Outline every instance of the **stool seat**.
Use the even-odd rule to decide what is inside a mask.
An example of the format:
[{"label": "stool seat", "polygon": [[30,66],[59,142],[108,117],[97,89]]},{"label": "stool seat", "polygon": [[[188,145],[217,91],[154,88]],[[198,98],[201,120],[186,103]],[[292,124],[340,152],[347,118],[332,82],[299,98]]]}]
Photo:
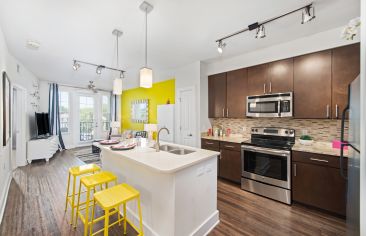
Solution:
[{"label": "stool seat", "polygon": [[123,183],[104,190],[96,193],[94,195],[95,200],[100,204],[103,209],[110,209],[118,206],[130,200],[138,197],[139,196],[139,192],[131,186],[125,183]]},{"label": "stool seat", "polygon": [[97,173],[96,174],[82,177],[80,180],[83,185],[87,187],[94,187],[101,184],[113,181],[117,179],[117,176],[112,173],[113,172],[106,171],[102,171]]},{"label": "stool seat", "polygon": [[77,166],[69,168],[69,172],[74,176],[77,176],[89,173],[91,173],[95,172],[100,171],[100,167],[98,165],[94,164],[87,164],[85,165]]}]

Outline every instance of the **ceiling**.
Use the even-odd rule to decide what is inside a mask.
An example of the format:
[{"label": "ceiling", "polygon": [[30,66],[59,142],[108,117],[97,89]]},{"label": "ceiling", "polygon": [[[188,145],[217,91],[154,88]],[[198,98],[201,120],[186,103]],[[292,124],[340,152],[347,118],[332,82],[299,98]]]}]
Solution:
[{"label": "ceiling", "polygon": [[[109,90],[112,86],[113,74],[105,72],[98,76],[93,67],[83,66],[76,73],[72,68],[72,62],[74,58],[108,66],[116,66],[116,40],[111,32],[116,27],[125,33],[120,39],[120,66],[127,71],[125,84],[129,87],[138,85],[138,72],[144,63],[144,13],[139,10],[140,0],[110,0],[106,1],[92,0],[0,0],[0,24],[5,36],[10,52],[40,79],[54,81],[64,84],[69,84],[87,86],[89,80],[94,80],[97,87]],[[270,18],[305,5],[311,1],[291,0],[213,0],[148,0],[155,8],[149,15],[148,52],[148,65],[156,71],[173,69],[197,61],[211,61],[218,57],[216,39],[241,29],[252,23]],[[330,29],[344,25],[351,19],[359,15],[360,7],[360,0],[315,0],[316,19],[308,24],[301,25],[301,12],[294,14],[269,24],[266,28],[267,37],[260,40],[254,39],[254,32],[247,32],[226,41],[228,45],[222,57],[229,57]],[[39,50],[29,50],[25,45],[27,40],[35,40],[41,44]]]}]

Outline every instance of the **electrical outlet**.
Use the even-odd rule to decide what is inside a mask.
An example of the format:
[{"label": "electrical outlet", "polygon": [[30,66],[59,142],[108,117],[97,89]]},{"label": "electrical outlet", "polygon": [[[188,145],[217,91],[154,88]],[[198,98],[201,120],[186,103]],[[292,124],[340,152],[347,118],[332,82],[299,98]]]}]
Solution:
[{"label": "electrical outlet", "polygon": [[212,171],[212,165],[210,164],[209,163],[206,167],[206,172],[208,173]]},{"label": "electrical outlet", "polygon": [[203,175],[205,171],[204,167],[201,167],[197,169],[197,176],[202,176]]}]

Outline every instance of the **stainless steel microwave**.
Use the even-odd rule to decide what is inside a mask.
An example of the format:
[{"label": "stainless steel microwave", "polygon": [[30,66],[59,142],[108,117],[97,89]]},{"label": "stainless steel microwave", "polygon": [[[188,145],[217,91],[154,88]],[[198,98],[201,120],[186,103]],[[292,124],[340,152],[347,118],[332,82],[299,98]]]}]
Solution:
[{"label": "stainless steel microwave", "polygon": [[247,96],[247,105],[246,116],[249,117],[293,117],[293,95],[292,91],[287,93],[280,93],[263,95],[253,96]]}]

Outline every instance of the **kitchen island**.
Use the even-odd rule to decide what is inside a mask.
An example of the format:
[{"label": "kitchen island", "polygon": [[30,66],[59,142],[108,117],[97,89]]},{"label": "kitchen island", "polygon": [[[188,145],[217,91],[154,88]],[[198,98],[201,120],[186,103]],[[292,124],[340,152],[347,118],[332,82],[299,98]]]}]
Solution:
[{"label": "kitchen island", "polygon": [[[175,144],[161,143],[161,145],[168,145],[194,152],[183,155],[180,155],[165,151],[158,152],[153,148],[143,145],[127,151],[112,151],[109,146],[105,146],[95,143],[101,150],[101,155],[102,169],[114,172],[118,177],[118,182],[121,183],[125,182],[140,191],[145,235],[177,236],[196,235],[205,235],[215,227],[219,221],[219,213],[217,209],[217,160],[218,152],[183,146]],[[127,207],[127,216],[134,224],[138,225],[137,210],[137,205],[134,203],[129,203]]]}]

